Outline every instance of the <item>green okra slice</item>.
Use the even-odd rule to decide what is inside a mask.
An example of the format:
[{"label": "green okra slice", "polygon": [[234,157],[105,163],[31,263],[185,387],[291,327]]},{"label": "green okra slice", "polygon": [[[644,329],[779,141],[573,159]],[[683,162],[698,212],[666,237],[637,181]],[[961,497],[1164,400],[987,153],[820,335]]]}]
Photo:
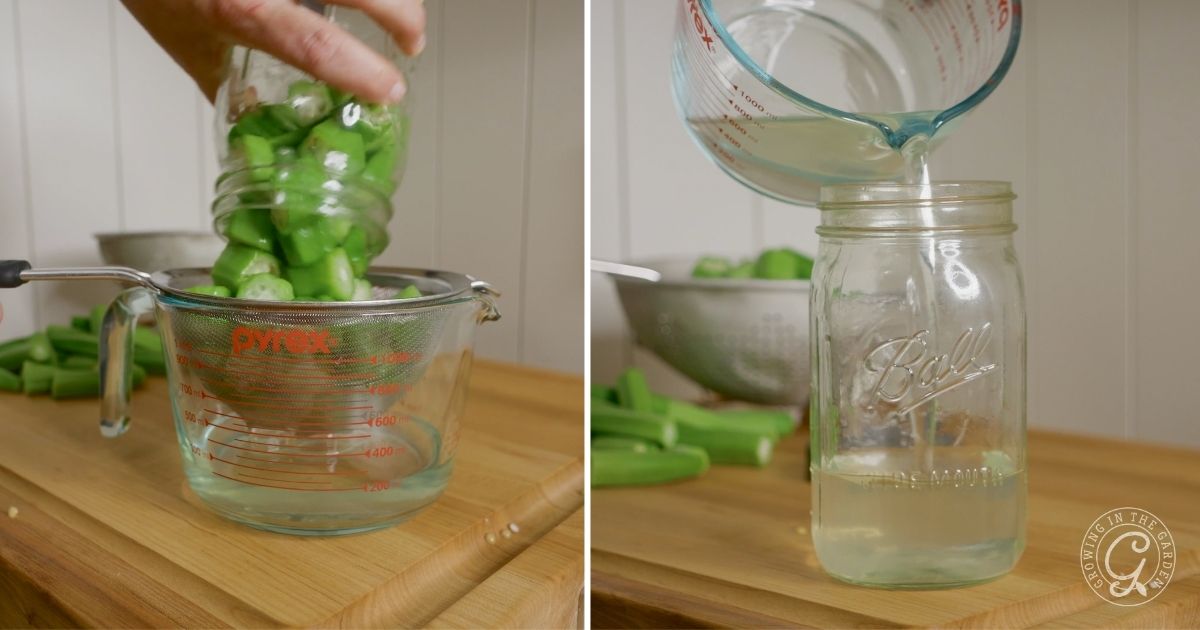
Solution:
[{"label": "green okra slice", "polygon": [[350,300],[354,293],[355,278],[351,264],[344,249],[337,248],[312,265],[301,267],[287,267],[286,276],[291,283],[296,294],[318,296],[327,295],[336,300]]},{"label": "green okra slice", "polygon": [[632,410],[619,407],[593,403],[590,416],[592,433],[633,437],[649,440],[666,447],[674,446],[678,438],[678,431],[675,423],[668,418],[651,413]]},{"label": "green okra slice", "polygon": [[795,257],[787,249],[769,249],[762,252],[756,261],[754,277],[761,279],[794,279],[797,274]]},{"label": "green okra slice", "polygon": [[348,231],[342,246],[346,252],[351,264],[354,275],[357,277],[364,275],[368,269],[369,261],[367,250],[367,236],[365,230],[358,226],[352,225]]},{"label": "green okra slice", "polygon": [[47,327],[45,332],[55,350],[60,353],[81,355],[95,357],[99,355],[99,335],[91,333],[86,333],[66,326],[52,325]]},{"label": "green okra slice", "polygon": [[621,406],[638,411],[647,412],[653,411],[652,395],[643,372],[637,368],[629,368],[619,376],[616,389],[619,402]]},{"label": "green okra slice", "polygon": [[336,122],[341,129],[347,130],[359,136],[366,152],[375,152],[395,140],[393,130],[394,119],[392,110],[388,106],[375,104],[364,104],[356,102],[349,102],[338,109],[329,123]]},{"label": "green okra slice", "polygon": [[4,369],[14,371],[19,369],[25,361],[29,359],[30,353],[31,342],[29,338],[17,339],[0,347],[0,369]]},{"label": "green okra slice", "polygon": [[138,327],[133,330],[133,351],[132,360],[139,366],[154,374],[165,374],[167,359],[161,336],[156,328]]},{"label": "green okra slice", "polygon": [[229,241],[268,252],[273,252],[276,239],[276,231],[271,218],[271,214],[268,210],[255,208],[243,208],[232,213],[228,222],[225,226],[225,235]]},{"label": "green okra slice", "polygon": [[271,167],[274,163],[274,150],[270,142],[265,138],[255,135],[242,135],[234,140],[231,144],[231,149],[242,157],[246,165],[250,170],[250,180],[261,182],[268,181],[272,178],[274,171]]},{"label": "green okra slice", "polygon": [[28,395],[47,393],[51,390],[51,385],[54,374],[58,368],[54,366],[26,361],[23,365],[21,372],[21,376],[23,383],[23,392]]},{"label": "green okra slice", "polygon": [[280,234],[279,242],[288,264],[294,266],[306,266],[315,263],[337,247],[337,243],[334,237],[326,230],[321,222],[314,220],[310,220],[285,234]]},{"label": "green okra slice", "polygon": [[692,270],[692,277],[697,278],[722,278],[727,276],[732,267],[732,265],[728,259],[722,257],[712,256],[702,256],[696,263]]},{"label": "green okra slice", "polygon": [[288,87],[287,105],[295,112],[295,120],[300,126],[311,127],[326,117],[333,111],[334,105],[333,95],[325,84],[305,79],[290,83]]},{"label": "green okra slice", "polygon": [[591,483],[593,487],[659,484],[699,476],[709,469],[709,458],[703,449],[687,446],[677,446],[672,448],[641,453],[615,450],[592,450],[591,455]]},{"label": "green okra slice", "polygon": [[96,358],[79,355],[71,355],[63,358],[59,363],[59,367],[64,369],[81,370],[95,369],[98,365]]},{"label": "green okra slice", "polygon": [[751,260],[746,260],[730,268],[726,277],[740,279],[747,279],[754,278],[755,274],[755,261]]},{"label": "green okra slice", "polygon": [[87,316],[72,316],[70,324],[70,327],[83,332],[91,332],[91,327],[90,318]]},{"label": "green okra slice", "polygon": [[616,389],[613,387],[592,383],[590,386],[590,395],[591,399],[615,405],[619,404]]},{"label": "green okra slice", "polygon": [[680,425],[686,424],[695,429],[737,431],[767,436],[775,441],[781,436],[780,430],[781,424],[778,417],[769,413],[759,412],[742,412],[735,415],[727,415],[703,408],[696,405],[662,396],[653,395],[653,410],[673,420]]},{"label": "green okra slice", "polygon": [[787,248],[785,250],[793,257],[795,274],[793,278],[800,279],[810,279],[814,263],[813,259],[793,249]]},{"label": "green okra slice", "polygon": [[[38,332],[33,334],[30,338],[29,360],[39,363],[52,364],[57,362],[57,355],[47,335],[43,332]],[[71,330],[79,330],[72,326]]]},{"label": "green okra slice", "polygon": [[278,167],[272,180],[272,186],[275,193],[271,215],[272,222],[279,233],[284,234],[305,224],[319,213],[326,197],[324,187],[330,177],[323,167],[311,157],[300,157],[291,164]]},{"label": "green okra slice", "polygon": [[354,282],[354,291],[351,299],[354,301],[365,301],[373,299],[373,288],[370,282],[364,279],[356,279]]},{"label": "green okra slice", "polygon": [[101,304],[93,307],[89,312],[90,327],[89,332],[98,336],[102,332],[104,319],[108,306],[107,304]]},{"label": "green okra slice", "polygon": [[52,398],[59,399],[77,397],[95,397],[100,395],[100,377],[98,371],[90,370],[70,370],[60,368],[53,370],[49,392]]},{"label": "green okra slice", "polygon": [[232,293],[229,288],[218,285],[196,285],[185,290],[188,292],[219,297],[231,297]]},{"label": "green okra slice", "polygon": [[256,300],[283,301],[292,301],[295,296],[291,283],[284,279],[270,274],[259,274],[251,277],[242,285],[237,294],[237,298]]},{"label": "green okra slice", "polygon": [[679,443],[703,448],[708,454],[712,464],[726,464],[764,466],[770,462],[775,442],[773,436],[728,427],[712,428],[700,428],[684,423],[678,423]]},{"label": "green okra slice", "polygon": [[782,437],[789,435],[794,432],[797,424],[791,413],[780,410],[737,409],[733,410],[722,410],[714,412],[719,416],[736,424],[753,426],[763,430],[772,426],[776,435]]},{"label": "green okra slice", "polygon": [[23,383],[21,378],[18,374],[6,369],[0,368],[0,391],[20,392],[23,388]]},{"label": "green okra slice", "polygon": [[360,173],[366,167],[366,155],[363,139],[359,134],[344,128],[336,121],[331,119],[318,124],[311,129],[300,148],[300,156],[312,158],[328,172],[352,175]]},{"label": "green okra slice", "polygon": [[415,284],[409,284],[395,294],[394,299],[409,299],[422,297],[422,294]]},{"label": "green okra slice", "polygon": [[392,195],[398,187],[394,177],[397,163],[397,152],[394,144],[389,144],[382,147],[372,156],[368,160],[362,174],[362,179],[372,184],[387,196]]},{"label": "green okra slice", "polygon": [[649,441],[637,438],[617,436],[596,436],[591,439],[591,450],[611,450],[628,451],[641,453],[659,449],[657,445]]},{"label": "green okra slice", "polygon": [[213,266],[212,273],[215,284],[232,288],[238,288],[251,277],[261,274],[279,275],[281,268],[278,259],[271,254],[254,248],[230,243],[225,248]]}]

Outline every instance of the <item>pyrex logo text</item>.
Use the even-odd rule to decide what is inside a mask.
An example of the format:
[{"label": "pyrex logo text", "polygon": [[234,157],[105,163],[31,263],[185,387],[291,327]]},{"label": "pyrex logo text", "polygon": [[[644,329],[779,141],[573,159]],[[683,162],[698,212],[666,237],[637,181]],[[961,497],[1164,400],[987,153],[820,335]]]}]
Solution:
[{"label": "pyrex logo text", "polygon": [[714,52],[713,39],[708,30],[704,19],[701,14],[698,4],[698,0],[687,0],[688,9],[692,17],[694,26],[702,41],[703,41],[710,52]]},{"label": "pyrex logo text", "polygon": [[331,346],[336,346],[336,339],[331,338],[328,330],[282,329],[254,329],[240,325],[231,334],[231,349],[234,356],[240,355],[243,351],[256,349],[264,353],[269,349],[277,353],[283,350],[293,354],[331,354]]}]

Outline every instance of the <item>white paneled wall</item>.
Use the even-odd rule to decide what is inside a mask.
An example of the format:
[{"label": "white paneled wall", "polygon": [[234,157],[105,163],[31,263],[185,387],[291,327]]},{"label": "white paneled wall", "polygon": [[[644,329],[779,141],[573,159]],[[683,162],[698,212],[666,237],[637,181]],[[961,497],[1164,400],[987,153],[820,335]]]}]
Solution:
[{"label": "white paneled wall", "polygon": [[[1194,331],[1200,319],[1200,246],[1200,188],[1196,184],[1195,148],[1199,144],[1200,42],[1193,31],[1200,22],[1200,2],[1189,0],[1058,0],[1025,2],[1025,33],[1015,66],[996,92],[961,125],[932,161],[939,179],[999,179],[1012,181],[1017,194],[1018,249],[1025,272],[1029,319],[1029,419],[1032,426],[1200,446],[1200,426],[1190,392],[1200,380],[1200,337]],[[763,200],[726,177],[695,149],[675,115],[669,90],[669,56],[676,2],[669,0],[593,1],[592,214],[593,255],[598,258],[627,259],[712,252],[742,254],[785,243],[814,252],[817,211]],[[611,282],[597,274],[592,286],[592,379],[604,383],[629,363],[647,368],[657,387],[685,395],[697,390],[643,350],[633,348]]]},{"label": "white paneled wall", "polygon": [[[578,373],[583,367],[583,0],[427,0],[429,40],[411,87],[414,126],[408,173],[396,196],[391,245],[378,263],[442,268],[474,274],[501,288],[503,320],[480,330],[480,355]],[[46,0],[0,0],[0,258],[28,258],[41,267],[100,263],[92,234],[114,230],[208,229],[212,184],[217,174],[210,107],[191,82],[116,1]],[[113,285],[42,284],[1,293],[0,339],[26,333],[38,326],[59,321],[113,295]]]}]

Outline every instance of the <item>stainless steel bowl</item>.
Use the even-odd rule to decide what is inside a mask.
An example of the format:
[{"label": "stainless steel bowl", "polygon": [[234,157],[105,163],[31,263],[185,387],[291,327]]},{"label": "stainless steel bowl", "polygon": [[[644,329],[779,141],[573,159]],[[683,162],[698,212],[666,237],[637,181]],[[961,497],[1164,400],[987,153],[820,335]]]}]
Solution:
[{"label": "stainless steel bowl", "polygon": [[661,259],[641,262],[631,266],[594,261],[593,270],[608,273],[615,281],[623,308],[637,342],[698,383],[728,398],[769,405],[804,405],[810,386],[809,326],[809,281],[793,280],[719,279],[694,279],[689,275],[694,259]]},{"label": "stainless steel bowl", "polygon": [[159,271],[169,269],[211,266],[222,251],[224,243],[215,233],[195,231],[154,231],[150,232],[129,232],[96,234],[101,256],[106,265],[122,266],[151,271]]}]

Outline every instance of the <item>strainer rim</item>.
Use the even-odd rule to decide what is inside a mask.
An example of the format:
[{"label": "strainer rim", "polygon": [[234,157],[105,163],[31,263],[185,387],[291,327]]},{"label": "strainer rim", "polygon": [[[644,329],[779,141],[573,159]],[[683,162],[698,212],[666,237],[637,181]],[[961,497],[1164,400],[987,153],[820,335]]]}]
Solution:
[{"label": "strainer rim", "polygon": [[450,287],[450,291],[414,298],[330,302],[310,301],[273,301],[213,296],[191,292],[170,286],[170,277],[187,273],[210,274],[211,267],[195,267],[177,268],[154,272],[150,276],[150,282],[161,293],[191,302],[218,307],[243,307],[260,311],[282,312],[309,311],[319,311],[324,313],[374,311],[385,309],[390,311],[414,309],[442,305],[458,301],[464,297],[472,297],[480,285],[486,285],[472,276],[456,272],[410,267],[374,266],[367,270],[367,277],[374,275],[398,275],[431,278],[446,282]]}]

